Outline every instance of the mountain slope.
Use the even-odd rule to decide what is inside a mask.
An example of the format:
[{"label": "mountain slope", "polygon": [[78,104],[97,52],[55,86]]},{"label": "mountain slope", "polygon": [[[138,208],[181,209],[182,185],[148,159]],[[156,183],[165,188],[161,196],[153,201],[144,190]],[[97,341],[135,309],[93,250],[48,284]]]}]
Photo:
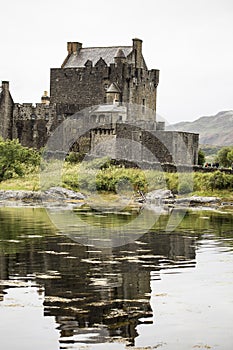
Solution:
[{"label": "mountain slope", "polygon": [[223,146],[226,145],[233,145],[233,111],[223,111],[214,116],[202,117],[192,122],[182,122],[171,125],[167,127],[167,130],[172,130],[192,132],[200,134],[200,144],[207,144]]}]

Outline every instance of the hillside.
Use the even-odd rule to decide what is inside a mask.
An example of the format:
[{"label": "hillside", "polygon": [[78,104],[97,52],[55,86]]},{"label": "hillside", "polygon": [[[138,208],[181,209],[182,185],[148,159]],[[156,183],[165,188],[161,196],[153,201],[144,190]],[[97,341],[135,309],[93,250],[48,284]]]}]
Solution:
[{"label": "hillside", "polygon": [[200,134],[200,144],[206,144],[223,146],[228,145],[233,145],[233,110],[231,111],[226,111],[220,112],[214,116],[205,116],[198,119],[192,122],[182,122],[171,125],[166,130],[172,130],[192,132]]}]

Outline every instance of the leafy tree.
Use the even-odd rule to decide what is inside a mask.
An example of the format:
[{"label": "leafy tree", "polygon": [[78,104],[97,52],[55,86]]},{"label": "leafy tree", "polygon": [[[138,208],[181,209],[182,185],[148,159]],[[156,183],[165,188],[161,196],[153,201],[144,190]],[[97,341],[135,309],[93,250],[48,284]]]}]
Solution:
[{"label": "leafy tree", "polygon": [[4,141],[1,137],[0,139],[0,181],[6,180],[15,176],[21,176],[25,175],[30,168],[39,165],[40,161],[40,156],[39,152],[33,149],[28,148],[21,145],[18,140],[8,140]]},{"label": "leafy tree", "polygon": [[224,146],[226,147],[223,147],[219,150],[217,154],[216,161],[220,163],[223,167],[228,167],[230,166],[232,161],[229,160],[228,155],[229,154],[231,154],[231,152],[233,149],[233,148],[229,146]]},{"label": "leafy tree", "polygon": [[227,158],[231,165],[233,164],[233,148],[229,153],[228,151]]},{"label": "leafy tree", "polygon": [[205,162],[205,154],[203,150],[201,149],[199,149],[198,154],[198,165],[199,165],[203,166]]}]

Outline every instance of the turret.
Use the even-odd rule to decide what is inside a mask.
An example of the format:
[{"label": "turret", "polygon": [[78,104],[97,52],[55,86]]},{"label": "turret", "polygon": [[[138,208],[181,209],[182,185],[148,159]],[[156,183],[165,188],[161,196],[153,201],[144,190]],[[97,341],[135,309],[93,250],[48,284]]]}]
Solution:
[{"label": "turret", "polygon": [[106,100],[107,104],[112,104],[120,102],[121,98],[121,92],[117,84],[116,83],[112,83],[108,89],[107,88],[106,95]]},{"label": "turret", "polygon": [[118,49],[114,58],[114,61],[117,66],[125,62],[126,62],[126,57],[122,49]]},{"label": "turret", "polygon": [[0,131],[0,136],[4,138],[2,139],[12,138],[13,115],[13,111],[14,103],[9,90],[9,82],[7,81],[2,81],[2,83],[0,95],[0,126],[1,124]]}]

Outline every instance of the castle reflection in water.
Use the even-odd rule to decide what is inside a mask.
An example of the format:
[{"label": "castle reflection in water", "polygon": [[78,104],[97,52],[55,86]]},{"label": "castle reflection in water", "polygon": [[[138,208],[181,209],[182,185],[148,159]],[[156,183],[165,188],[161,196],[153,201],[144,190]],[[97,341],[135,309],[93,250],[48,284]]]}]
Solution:
[{"label": "castle reflection in water", "polygon": [[[98,343],[120,338],[132,345],[138,334],[136,328],[138,324],[152,322],[152,311],[150,303],[150,292],[151,273],[153,270],[153,278],[160,279],[160,271],[164,269],[171,269],[175,267],[186,267],[195,266],[195,238],[182,235],[178,233],[170,233],[150,231],[138,240],[125,246],[102,250],[97,248],[84,246],[59,234],[44,220],[45,212],[41,209],[21,209],[0,210],[1,230],[0,255],[0,280],[9,280],[15,278],[27,280],[32,278],[40,288],[44,289],[45,296],[44,303],[44,315],[55,316],[60,332],[60,343],[68,343],[78,339],[79,334],[92,333],[91,342]],[[7,292],[7,288],[0,285],[0,295],[2,300]]]}]

